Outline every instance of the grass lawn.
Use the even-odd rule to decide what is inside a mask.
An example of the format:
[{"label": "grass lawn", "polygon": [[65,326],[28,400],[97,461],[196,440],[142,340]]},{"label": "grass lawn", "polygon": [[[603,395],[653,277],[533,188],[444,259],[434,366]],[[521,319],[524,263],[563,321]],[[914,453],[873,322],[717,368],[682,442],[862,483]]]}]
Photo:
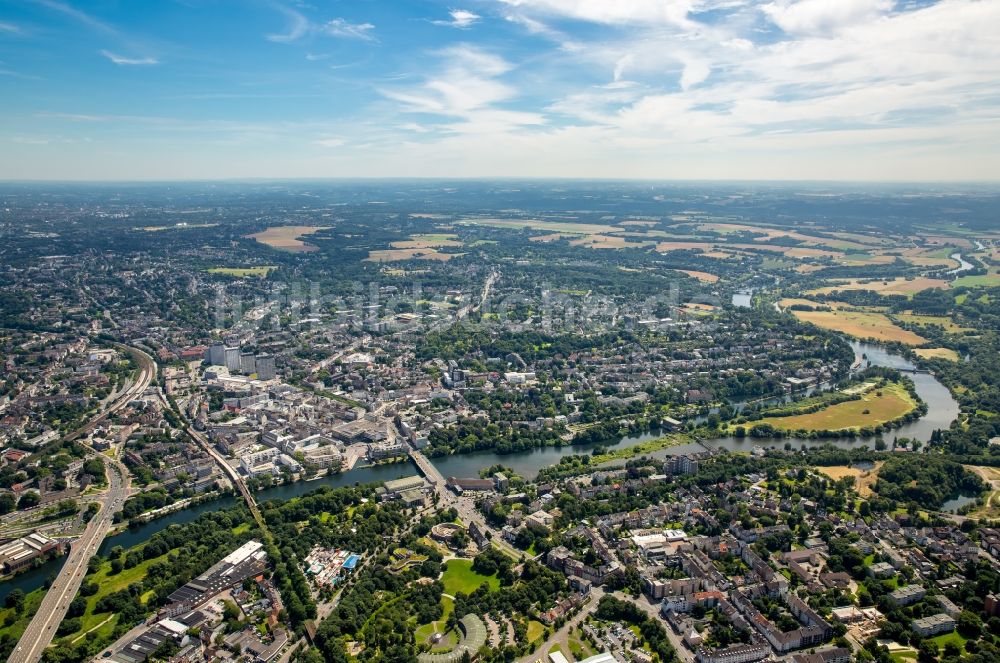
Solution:
[{"label": "grass lawn", "polygon": [[543,636],[545,632],[545,626],[540,622],[531,619],[528,624],[527,633],[526,637],[528,642],[531,643]]},{"label": "grass lawn", "polygon": [[470,594],[483,584],[487,584],[492,591],[499,588],[501,582],[497,576],[484,576],[472,570],[472,560],[454,559],[448,561],[441,579],[444,585],[445,593],[454,595],[459,592]]},{"label": "grass lawn", "polygon": [[578,629],[568,637],[568,643],[570,651],[575,659],[580,660],[587,658],[596,654],[594,650],[582,636],[582,632]]},{"label": "grass lawn", "polygon": [[[89,630],[102,624],[111,615],[107,613],[98,613],[94,612],[97,602],[102,598],[129,586],[144,579],[148,569],[151,565],[166,560],[167,554],[145,561],[129,569],[123,569],[119,574],[112,574],[110,562],[104,561],[97,572],[85,578],[84,583],[92,582],[98,585],[98,592],[92,596],[87,597],[87,608],[84,615],[80,617],[80,630],[66,636],[60,640],[72,640]],[[110,634],[116,620],[103,624],[98,632],[105,630]]]},{"label": "grass lawn", "polygon": [[[10,635],[14,640],[18,640],[26,628],[31,619],[37,611],[46,591],[44,588],[39,588],[25,595],[25,600],[21,611],[14,620],[15,611],[11,608],[0,608],[0,637]],[[8,619],[12,622],[7,626]]]},{"label": "grass lawn", "polygon": [[946,644],[953,643],[958,647],[960,651],[964,651],[964,646],[967,639],[956,632],[944,634],[929,639],[930,641],[936,644],[940,649],[944,648]]},{"label": "grass lawn", "polygon": [[878,425],[894,420],[913,410],[916,406],[916,402],[905,388],[899,383],[889,383],[882,387],[866,392],[860,399],[839,403],[811,413],[782,417],[767,417],[756,422],[747,422],[746,427],[767,423],[781,430],[792,431],[803,429],[808,430],[840,430]]}]

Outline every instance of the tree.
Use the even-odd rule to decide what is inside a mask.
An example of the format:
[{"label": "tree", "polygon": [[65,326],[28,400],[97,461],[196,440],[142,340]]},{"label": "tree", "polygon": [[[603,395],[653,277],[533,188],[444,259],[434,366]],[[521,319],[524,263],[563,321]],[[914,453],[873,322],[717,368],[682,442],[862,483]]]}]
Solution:
[{"label": "tree", "polygon": [[969,610],[962,610],[957,619],[957,628],[960,634],[967,638],[972,639],[979,637],[982,631],[982,620],[977,614]]},{"label": "tree", "polygon": [[40,497],[38,493],[33,491],[30,491],[23,494],[18,502],[18,509],[23,510],[37,506],[40,502]]},{"label": "tree", "polygon": [[16,503],[16,499],[12,493],[6,492],[2,492],[0,495],[0,515],[6,514],[11,512],[15,509]]},{"label": "tree", "polygon": [[4,603],[5,607],[14,609],[15,612],[19,613],[23,607],[25,598],[24,592],[19,588],[15,588],[6,596]]}]

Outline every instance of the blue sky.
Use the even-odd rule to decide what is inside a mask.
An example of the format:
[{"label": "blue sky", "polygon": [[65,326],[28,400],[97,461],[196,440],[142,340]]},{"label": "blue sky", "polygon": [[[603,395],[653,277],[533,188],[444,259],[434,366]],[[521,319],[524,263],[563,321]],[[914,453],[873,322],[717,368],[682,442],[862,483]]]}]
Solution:
[{"label": "blue sky", "polygon": [[697,179],[994,180],[1000,176],[1000,0],[508,0],[428,1],[0,0],[0,179],[171,179],[364,176],[563,177]]}]

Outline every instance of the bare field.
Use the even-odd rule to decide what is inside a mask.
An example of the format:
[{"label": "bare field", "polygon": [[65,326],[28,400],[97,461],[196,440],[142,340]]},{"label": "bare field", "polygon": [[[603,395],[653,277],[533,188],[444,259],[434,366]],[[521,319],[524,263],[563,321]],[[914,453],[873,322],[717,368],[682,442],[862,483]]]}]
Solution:
[{"label": "bare field", "polygon": [[855,479],[855,487],[861,497],[870,497],[873,493],[872,488],[877,480],[879,470],[885,461],[879,461],[875,463],[875,467],[870,470],[847,466],[814,466],[815,470],[835,480],[839,480],[845,477],[851,477]]},{"label": "bare field", "polygon": [[990,492],[986,499],[986,504],[969,515],[974,517],[992,519],[1000,518],[1000,468],[985,466],[963,465],[966,469],[975,473],[982,479],[990,485]]},{"label": "bare field", "polygon": [[882,341],[896,341],[909,345],[923,345],[927,340],[913,332],[899,327],[883,314],[879,313],[836,310],[834,311],[791,311],[800,320],[811,323],[823,328],[842,332],[860,339],[873,338]]},{"label": "bare field", "polygon": [[260,232],[245,236],[276,249],[293,252],[312,252],[318,250],[316,246],[305,242],[298,238],[329,228],[326,226],[274,226]]}]

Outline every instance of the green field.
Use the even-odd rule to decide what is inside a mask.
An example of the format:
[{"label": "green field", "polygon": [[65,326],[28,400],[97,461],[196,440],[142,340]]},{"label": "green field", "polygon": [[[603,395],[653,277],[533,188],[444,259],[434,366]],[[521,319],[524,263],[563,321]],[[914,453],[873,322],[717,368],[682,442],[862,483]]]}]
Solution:
[{"label": "green field", "polygon": [[239,278],[254,277],[261,278],[265,277],[272,271],[277,269],[277,266],[266,266],[240,267],[222,267],[210,268],[205,271],[213,274],[217,274]]},{"label": "green field", "polygon": [[472,560],[454,559],[448,561],[441,579],[444,585],[444,592],[451,595],[455,595],[459,592],[470,594],[485,583],[492,590],[498,589],[501,581],[495,576],[484,576],[472,570]]},{"label": "green field", "polygon": [[542,623],[532,619],[528,624],[526,639],[530,643],[531,643],[543,636],[545,632],[545,627]]},{"label": "green field", "polygon": [[1000,272],[994,271],[984,275],[966,276],[960,277],[954,280],[951,284],[953,288],[964,286],[969,287],[984,286],[989,287],[1000,286]]},{"label": "green field", "polygon": [[801,430],[842,430],[883,424],[895,420],[913,410],[917,404],[907,390],[899,383],[890,383],[880,388],[871,390],[864,394],[861,399],[836,404],[811,413],[782,417],[767,417],[755,422],[749,422],[745,425],[749,427],[766,423],[779,429],[788,431]]}]

